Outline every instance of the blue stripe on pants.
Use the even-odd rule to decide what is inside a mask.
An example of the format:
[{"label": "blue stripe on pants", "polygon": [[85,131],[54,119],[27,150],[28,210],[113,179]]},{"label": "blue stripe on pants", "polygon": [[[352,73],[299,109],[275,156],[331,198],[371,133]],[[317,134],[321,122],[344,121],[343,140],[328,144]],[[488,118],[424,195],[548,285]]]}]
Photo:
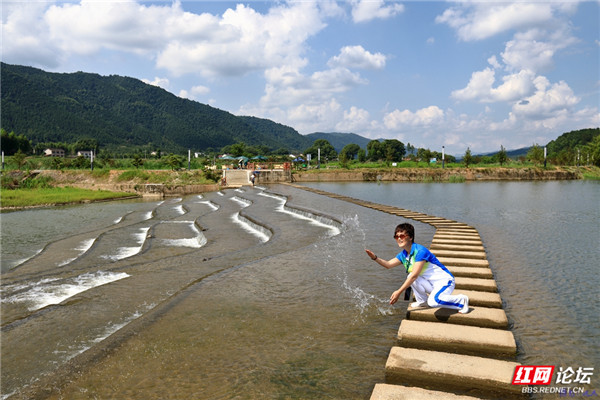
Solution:
[{"label": "blue stripe on pants", "polygon": [[452,286],[453,282],[451,279],[446,286],[445,286],[435,294],[434,298],[437,303],[441,305],[453,306],[455,307],[462,308],[462,304],[460,303],[447,302],[440,299],[439,297],[441,293],[442,293],[451,286]]}]

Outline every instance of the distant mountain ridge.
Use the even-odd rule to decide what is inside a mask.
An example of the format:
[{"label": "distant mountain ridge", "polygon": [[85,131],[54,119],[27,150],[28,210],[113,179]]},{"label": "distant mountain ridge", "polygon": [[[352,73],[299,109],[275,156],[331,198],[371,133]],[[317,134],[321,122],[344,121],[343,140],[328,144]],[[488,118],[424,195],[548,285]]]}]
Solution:
[{"label": "distant mountain ridge", "polygon": [[315,137],[303,136],[292,128],[269,120],[248,116],[236,116],[228,112],[186,99],[180,98],[161,88],[147,84],[137,79],[113,75],[109,76],[81,72],[71,73],[51,73],[35,68],[1,63],[2,97],[2,126],[6,131],[24,135],[35,142],[74,142],[80,139],[95,139],[102,147],[141,146],[150,145],[163,151],[180,152],[191,148],[195,150],[220,149],[225,146],[241,142],[254,146],[265,145],[271,149],[286,148],[294,152],[301,152],[314,143]]},{"label": "distant mountain ridge", "polygon": [[[184,152],[190,149],[196,151],[219,150],[226,146],[242,142],[250,146],[265,146],[272,150],[285,149],[293,153],[303,152],[318,139],[326,139],[338,153],[347,145],[353,143],[364,149],[371,140],[353,133],[330,133],[318,132],[302,135],[293,128],[270,120],[251,116],[237,116],[225,111],[194,101],[178,97],[159,87],[144,83],[138,79],[114,75],[108,76],[82,72],[70,73],[49,73],[37,68],[0,63],[1,95],[1,129],[20,135],[24,135],[35,143],[61,142],[74,144],[77,140],[95,139],[101,147],[110,151],[135,147],[149,146],[164,152]],[[556,153],[584,145],[600,134],[599,128],[590,128],[566,133],[548,143],[548,153]],[[526,155],[531,147],[506,151],[511,159]]]}]

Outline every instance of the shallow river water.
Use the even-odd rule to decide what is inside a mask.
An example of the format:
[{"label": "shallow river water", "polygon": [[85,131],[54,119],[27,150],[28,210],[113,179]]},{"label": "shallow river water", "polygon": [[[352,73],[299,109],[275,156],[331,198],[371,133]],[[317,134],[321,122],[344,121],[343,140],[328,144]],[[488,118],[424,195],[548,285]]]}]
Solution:
[{"label": "shallow river water", "polygon": [[[287,186],[277,185],[266,188],[248,188],[160,201],[117,202],[15,212],[2,215],[2,398],[25,398],[55,389],[50,398],[218,399],[293,398],[368,399],[374,384],[384,381],[384,365],[407,303],[388,306],[387,299],[406,277],[402,270],[386,270],[372,263],[364,253],[366,247],[389,259],[398,252],[391,235],[400,218]],[[567,367],[597,367],[600,359],[598,307],[599,184],[586,182],[415,184],[336,183],[306,184],[320,189],[469,223],[480,231],[519,347],[519,361],[525,364],[549,364]],[[417,241],[428,246],[435,231],[431,226],[415,222]]]}]

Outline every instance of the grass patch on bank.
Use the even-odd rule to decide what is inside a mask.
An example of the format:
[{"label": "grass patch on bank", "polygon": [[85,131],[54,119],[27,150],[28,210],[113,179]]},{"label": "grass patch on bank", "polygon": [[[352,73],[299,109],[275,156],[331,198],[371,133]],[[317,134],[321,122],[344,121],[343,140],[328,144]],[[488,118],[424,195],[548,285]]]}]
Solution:
[{"label": "grass patch on bank", "polygon": [[583,179],[588,180],[600,180],[600,169],[599,167],[591,166],[592,167],[588,166],[584,168],[583,167],[582,173]]},{"label": "grass patch on bank", "polygon": [[55,187],[53,188],[19,189],[9,190],[2,190],[0,203],[2,207],[9,207],[20,208],[33,206],[59,204],[75,203],[130,197],[132,193],[116,192],[101,190],[92,190],[69,187]]}]

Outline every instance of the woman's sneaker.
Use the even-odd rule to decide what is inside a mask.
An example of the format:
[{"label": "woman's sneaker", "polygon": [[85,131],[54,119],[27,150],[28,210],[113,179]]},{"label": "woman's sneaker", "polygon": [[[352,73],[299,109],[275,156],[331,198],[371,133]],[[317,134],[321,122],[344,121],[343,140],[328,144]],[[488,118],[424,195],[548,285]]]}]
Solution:
[{"label": "woman's sneaker", "polygon": [[464,303],[462,308],[459,311],[459,313],[461,313],[465,314],[469,312],[469,299],[466,295],[462,295],[464,299]]}]

